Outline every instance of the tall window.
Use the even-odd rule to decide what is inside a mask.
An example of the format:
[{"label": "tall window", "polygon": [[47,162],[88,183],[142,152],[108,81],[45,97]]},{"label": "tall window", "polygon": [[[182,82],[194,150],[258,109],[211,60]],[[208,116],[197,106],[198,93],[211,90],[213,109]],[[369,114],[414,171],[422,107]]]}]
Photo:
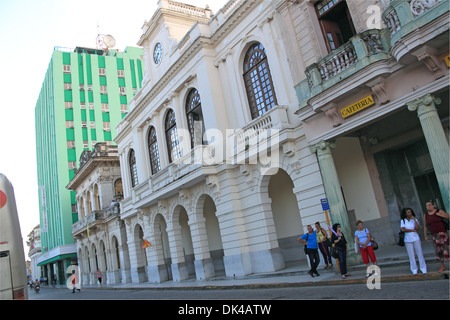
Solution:
[{"label": "tall window", "polygon": [[135,153],[133,149],[130,152],[129,158],[129,162],[131,178],[131,183],[133,188],[138,185],[138,178],[136,160]]},{"label": "tall window", "polygon": [[169,156],[169,161],[172,162],[182,157],[181,148],[179,142],[175,114],[173,110],[169,110],[168,114],[167,114],[165,123],[166,139],[168,148]]},{"label": "tall window", "polygon": [[[203,118],[201,104],[200,96],[197,89],[191,89],[188,95],[186,102],[186,113],[191,140],[191,148],[198,144],[202,144],[204,129]],[[202,136],[198,137],[195,136],[195,131],[197,131],[197,135],[198,134]],[[195,126],[198,126],[201,125],[201,127],[195,128]]]},{"label": "tall window", "polygon": [[123,187],[122,180],[120,177],[119,180],[118,178],[114,184],[114,196],[117,201],[119,201],[123,200]]},{"label": "tall window", "polygon": [[315,3],[316,10],[327,47],[329,52],[336,49],[350,40],[350,38],[356,34],[352,20],[346,1],[340,0],[322,0]]},{"label": "tall window", "polygon": [[150,159],[151,167],[152,174],[156,174],[161,169],[160,162],[158,146],[157,137],[156,131],[154,127],[152,126],[149,131],[148,138],[148,147]]},{"label": "tall window", "polygon": [[269,110],[277,104],[276,97],[274,92],[272,79],[265,50],[261,43],[256,43],[251,46],[246,55],[244,61],[244,80],[251,113],[253,119],[257,118]]}]

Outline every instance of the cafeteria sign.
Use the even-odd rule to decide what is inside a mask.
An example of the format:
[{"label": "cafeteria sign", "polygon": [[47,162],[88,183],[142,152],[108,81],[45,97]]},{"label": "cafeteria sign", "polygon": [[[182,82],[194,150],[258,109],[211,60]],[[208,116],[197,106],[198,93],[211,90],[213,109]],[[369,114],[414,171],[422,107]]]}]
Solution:
[{"label": "cafeteria sign", "polygon": [[350,116],[374,104],[374,100],[372,96],[373,95],[370,95],[366,97],[349,106],[345,108],[340,111],[343,118],[345,118]]}]

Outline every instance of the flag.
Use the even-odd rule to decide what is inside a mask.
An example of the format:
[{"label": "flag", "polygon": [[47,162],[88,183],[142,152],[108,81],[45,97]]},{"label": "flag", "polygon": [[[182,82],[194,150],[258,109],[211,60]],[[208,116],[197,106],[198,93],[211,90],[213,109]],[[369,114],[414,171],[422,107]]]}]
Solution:
[{"label": "flag", "polygon": [[145,249],[146,248],[151,247],[151,245],[149,241],[148,240],[144,240],[143,248]]}]

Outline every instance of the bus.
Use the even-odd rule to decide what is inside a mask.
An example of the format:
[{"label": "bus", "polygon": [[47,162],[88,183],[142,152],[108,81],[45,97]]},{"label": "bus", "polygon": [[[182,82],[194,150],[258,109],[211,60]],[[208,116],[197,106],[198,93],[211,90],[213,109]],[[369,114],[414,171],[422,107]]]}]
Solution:
[{"label": "bus", "polygon": [[20,227],[15,199],[13,187],[11,183],[4,174],[0,173],[0,300],[23,300],[28,299],[27,277],[26,272],[26,265],[23,244]]}]

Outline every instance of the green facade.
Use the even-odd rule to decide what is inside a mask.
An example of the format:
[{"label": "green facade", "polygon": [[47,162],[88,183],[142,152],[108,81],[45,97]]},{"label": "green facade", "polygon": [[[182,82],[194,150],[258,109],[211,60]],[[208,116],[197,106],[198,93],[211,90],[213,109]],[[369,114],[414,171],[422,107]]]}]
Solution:
[{"label": "green facade", "polygon": [[85,150],[92,150],[95,143],[109,141],[113,144],[116,133],[116,126],[128,112],[128,104],[141,87],[143,72],[142,57],[143,53],[141,48],[127,47],[124,52],[95,50],[86,48],[77,48],[73,50],[55,48],[48,67],[35,108],[37,174],[38,178],[42,252],[44,253],[60,246],[74,243],[72,236],[72,224],[78,220],[76,205],[75,192],[66,190],[66,186],[74,176],[81,153]]}]

